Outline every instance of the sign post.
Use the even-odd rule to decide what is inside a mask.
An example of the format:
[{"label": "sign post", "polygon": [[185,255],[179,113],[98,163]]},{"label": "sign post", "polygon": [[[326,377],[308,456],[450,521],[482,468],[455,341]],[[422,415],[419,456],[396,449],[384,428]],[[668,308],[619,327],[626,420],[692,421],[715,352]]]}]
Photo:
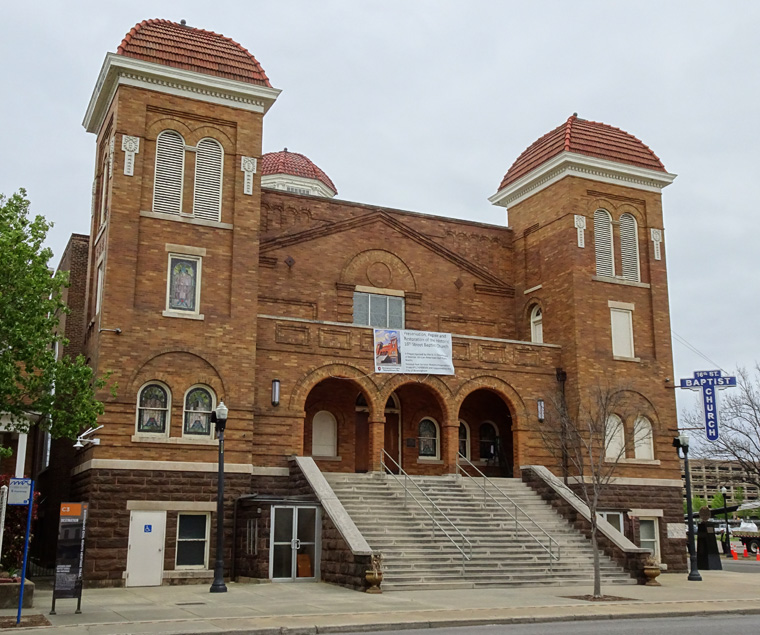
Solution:
[{"label": "sign post", "polygon": [[84,545],[88,507],[88,503],[61,503],[58,541],[57,546],[55,580],[50,614],[55,615],[56,598],[77,598],[76,614],[81,613],[84,549]]},{"label": "sign post", "polygon": [[28,508],[26,530],[24,542],[24,547],[18,607],[16,625],[20,625],[24,593],[29,543],[33,504],[34,480],[26,478],[10,478],[8,493],[8,504],[22,506],[27,504]]},{"label": "sign post", "polygon": [[706,437],[708,441],[715,442],[720,438],[718,408],[718,395],[716,391],[731,387],[736,387],[736,376],[723,376],[721,370],[712,370],[710,371],[695,371],[693,378],[685,378],[680,380],[680,388],[702,392],[702,406],[704,414]]}]

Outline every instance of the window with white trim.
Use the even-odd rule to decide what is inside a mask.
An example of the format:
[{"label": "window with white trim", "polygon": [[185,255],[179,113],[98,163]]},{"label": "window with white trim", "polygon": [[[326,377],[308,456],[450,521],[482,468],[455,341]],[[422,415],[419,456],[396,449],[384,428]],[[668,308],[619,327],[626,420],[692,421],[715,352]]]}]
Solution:
[{"label": "window with white trim", "polygon": [[337,421],[333,414],[327,411],[319,411],[314,416],[312,422],[312,456],[317,457],[337,457]]},{"label": "window with white trim", "polygon": [[636,459],[649,460],[654,460],[653,438],[652,425],[646,417],[638,416],[634,424],[634,454]]},{"label": "window with white trim", "polygon": [[639,517],[639,547],[648,549],[655,559],[659,561],[660,557],[659,532],[658,527],[658,519],[654,517],[650,518],[643,518]]},{"label": "window with white trim", "polygon": [[202,257],[170,253],[168,266],[166,311],[174,313],[195,315],[199,314],[201,272]]},{"label": "window with white trim", "polygon": [[178,513],[177,522],[177,531],[175,569],[208,569],[209,544],[209,513]]},{"label": "window with white trim", "polygon": [[96,296],[95,315],[99,314],[101,310],[103,296],[104,284],[104,263],[105,262],[101,261],[97,268],[96,291]]},{"label": "window with white trim", "polygon": [[622,308],[610,307],[612,343],[612,350],[613,356],[617,357],[633,359],[635,357],[634,350],[632,310]]},{"label": "window with white trim", "polygon": [[220,143],[212,138],[203,138],[197,145],[194,190],[193,215],[198,218],[217,222],[221,221],[222,179],[224,152]]},{"label": "window with white trim", "polygon": [[156,151],[153,204],[153,211],[163,213],[178,214],[182,212],[183,187],[185,160],[185,140],[179,133],[173,130],[164,130],[158,136],[156,142]]},{"label": "window with white trim", "polygon": [[436,459],[440,458],[440,439],[438,423],[431,418],[425,418],[420,421],[418,428],[418,434],[419,458],[424,459]]},{"label": "window with white trim", "polygon": [[108,155],[106,154],[103,161],[100,183],[99,224],[100,227],[104,224],[107,217],[107,201],[108,179]]},{"label": "window with white trim", "polygon": [[639,254],[638,241],[638,231],[637,222],[634,216],[628,212],[621,215],[619,223],[622,271],[622,275],[623,279],[636,282],[640,282]]},{"label": "window with white trim", "polygon": [[611,277],[615,276],[614,257],[613,240],[612,219],[610,213],[606,210],[600,209],[595,211],[594,216],[594,231],[596,262],[596,269],[597,275]]},{"label": "window with white trim", "polygon": [[201,385],[190,387],[185,396],[184,407],[183,430],[183,436],[198,437],[211,437],[212,432],[211,419],[211,414],[214,410],[216,405],[215,392],[208,387]]},{"label": "window with white trim", "polygon": [[530,317],[531,337],[531,341],[535,343],[543,343],[542,311],[541,307],[539,305],[535,305],[531,311]]},{"label": "window with white trim", "polygon": [[623,533],[623,513],[614,511],[601,511],[597,513],[618,531],[622,534]]},{"label": "window with white trim", "polygon": [[153,381],[144,385],[138,393],[138,404],[137,411],[136,432],[141,435],[168,436],[170,417],[171,393],[165,384]]},{"label": "window with white trim", "polygon": [[605,429],[605,458],[606,460],[615,462],[625,457],[625,439],[624,426],[622,421],[619,416],[612,414],[607,419]]},{"label": "window with white trim", "polygon": [[353,324],[379,328],[404,328],[404,316],[405,306],[404,297],[374,294],[361,292],[354,292],[354,301]]},{"label": "window with white trim", "polygon": [[459,426],[459,453],[469,460],[470,458],[470,429],[468,424],[464,421],[460,419]]}]

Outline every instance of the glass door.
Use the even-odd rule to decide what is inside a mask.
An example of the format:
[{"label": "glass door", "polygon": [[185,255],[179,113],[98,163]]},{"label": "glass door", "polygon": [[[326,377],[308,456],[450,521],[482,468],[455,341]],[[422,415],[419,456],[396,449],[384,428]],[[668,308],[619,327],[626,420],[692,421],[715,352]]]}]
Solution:
[{"label": "glass door", "polygon": [[319,509],[315,507],[273,506],[271,514],[270,551],[270,579],[280,581],[308,580],[313,581],[319,579],[320,527],[320,516]]}]

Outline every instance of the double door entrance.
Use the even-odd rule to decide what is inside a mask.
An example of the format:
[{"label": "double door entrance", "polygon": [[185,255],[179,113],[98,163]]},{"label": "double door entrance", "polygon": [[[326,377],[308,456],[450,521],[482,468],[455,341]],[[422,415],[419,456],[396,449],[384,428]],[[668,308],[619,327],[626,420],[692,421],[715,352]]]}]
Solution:
[{"label": "double door entrance", "polygon": [[275,506],[271,508],[269,578],[276,581],[314,581],[320,578],[319,566],[321,543],[320,537],[321,519],[321,510],[315,506]]}]

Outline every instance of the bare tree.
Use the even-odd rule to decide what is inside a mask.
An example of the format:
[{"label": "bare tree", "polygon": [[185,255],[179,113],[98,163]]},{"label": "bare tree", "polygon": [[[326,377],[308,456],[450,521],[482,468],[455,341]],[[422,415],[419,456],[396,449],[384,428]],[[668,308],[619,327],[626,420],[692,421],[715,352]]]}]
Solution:
[{"label": "bare tree", "polygon": [[[577,403],[570,407],[562,391],[551,399],[545,420],[538,428],[543,444],[558,463],[573,476],[577,477],[578,486],[576,492],[589,508],[591,520],[591,539],[593,551],[594,583],[593,597],[601,597],[601,574],[597,535],[597,511],[606,489],[610,484],[614,474],[626,454],[625,421],[636,422],[639,416],[648,414],[636,407],[642,405],[634,393],[619,385],[600,384],[586,391]],[[654,433],[651,428],[634,424],[634,446],[649,441],[648,437]]]},{"label": "bare tree", "polygon": [[[719,420],[720,432],[719,440],[712,442],[702,441],[698,449],[698,457],[736,462],[742,473],[735,473],[726,479],[738,483],[748,483],[760,487],[760,364],[755,364],[754,373],[743,368],[737,369],[737,388],[723,391],[721,395]],[[699,406],[695,410],[683,413],[682,417],[687,427],[704,427],[704,414]]]}]

